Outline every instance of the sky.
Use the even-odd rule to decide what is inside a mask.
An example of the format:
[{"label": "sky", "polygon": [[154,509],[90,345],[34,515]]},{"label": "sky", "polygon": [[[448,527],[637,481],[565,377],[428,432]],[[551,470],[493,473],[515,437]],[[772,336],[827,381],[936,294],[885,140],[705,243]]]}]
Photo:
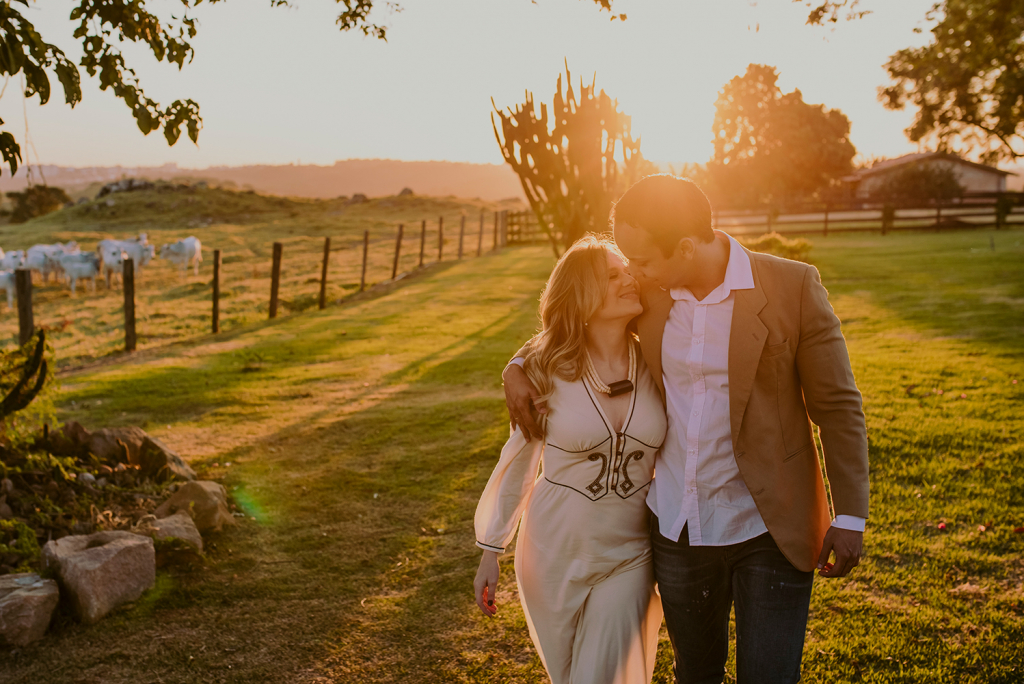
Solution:
[{"label": "sky", "polygon": [[[777,66],[784,91],[800,88],[806,101],[840,109],[852,120],[852,139],[862,159],[918,151],[903,135],[913,113],[887,111],[877,100],[877,87],[888,82],[882,65],[895,50],[925,42],[927,34],[914,34],[934,0],[862,0],[861,8],[874,11],[867,18],[830,27],[807,27],[804,3],[784,0],[614,0],[615,13],[627,13],[627,21],[613,21],[590,0],[401,0],[401,13],[377,13],[389,26],[387,42],[337,30],[335,0],[293,0],[293,8],[270,8],[268,0],[231,0],[200,7],[195,59],[181,71],[128,44],[124,51],[150,97],[165,105],[178,98],[198,100],[205,125],[195,146],[185,136],[172,148],[158,131],[143,137],[125,105],[83,73],[83,101],[72,111],[58,90],[45,107],[25,102],[14,78],[0,100],[0,117],[20,141],[25,137],[25,108],[35,151],[29,150],[30,161],[68,166],[145,166],[175,163],[182,167],[261,164],[330,164],[339,159],[366,158],[502,163],[490,124],[491,97],[499,107],[515,106],[530,89],[539,101],[550,101],[566,60],[575,81],[594,79],[632,118],[633,135],[641,135],[643,155],[658,162],[703,162],[710,158],[714,102],[721,87],[753,62]],[[77,60],[80,54],[68,18],[73,0],[48,0],[25,11],[43,35]],[[153,9],[168,10],[177,4],[150,0]]]}]

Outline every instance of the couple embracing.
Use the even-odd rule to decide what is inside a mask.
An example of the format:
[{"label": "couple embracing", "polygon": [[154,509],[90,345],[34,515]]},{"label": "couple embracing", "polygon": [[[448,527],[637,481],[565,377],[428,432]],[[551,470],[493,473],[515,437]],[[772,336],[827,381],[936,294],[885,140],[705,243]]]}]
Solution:
[{"label": "couple embracing", "polygon": [[[684,684],[723,682],[728,651],[730,610],[735,607],[737,682],[798,682],[814,572],[825,578],[843,577],[858,563],[868,505],[867,436],[861,401],[838,320],[814,267],[750,251],[712,227],[711,204],[692,181],[660,174],[642,179],[625,193],[612,212],[614,242],[591,237],[578,241],[558,260],[540,300],[541,331],[522,348],[503,373],[513,430],[478,504],[475,521],[477,543],[484,551],[474,585],[477,603],[488,616],[497,612],[498,558],[519,531],[514,563],[520,598],[540,658],[554,684],[641,684],[651,681],[662,616],[675,653],[675,679]],[[832,499],[830,510],[811,422],[817,425]]]}]

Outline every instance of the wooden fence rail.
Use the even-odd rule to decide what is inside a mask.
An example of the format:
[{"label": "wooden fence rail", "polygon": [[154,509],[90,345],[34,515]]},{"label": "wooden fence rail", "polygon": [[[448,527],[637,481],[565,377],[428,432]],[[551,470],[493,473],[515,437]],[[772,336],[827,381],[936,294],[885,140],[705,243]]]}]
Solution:
[{"label": "wooden fence rail", "polygon": [[[891,208],[892,216],[887,220],[885,206],[839,210],[835,207],[826,205],[819,210],[811,212],[782,214],[769,209],[745,211],[717,211],[713,213],[712,221],[714,227],[734,235],[757,235],[772,232],[788,235],[810,235],[819,234],[825,237],[835,233],[853,232],[926,231],[991,227],[1002,228],[1024,224],[1024,206],[1016,206],[1003,215],[997,203],[942,203],[935,205]],[[505,238],[508,245],[541,243],[548,242],[549,238],[532,211],[508,212]]]}]

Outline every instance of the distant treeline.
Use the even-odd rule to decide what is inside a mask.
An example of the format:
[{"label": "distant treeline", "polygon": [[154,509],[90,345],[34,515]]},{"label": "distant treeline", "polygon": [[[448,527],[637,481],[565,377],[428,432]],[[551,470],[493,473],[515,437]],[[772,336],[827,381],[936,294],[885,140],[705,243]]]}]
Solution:
[{"label": "distant treeline", "polygon": [[[62,187],[73,197],[94,194],[103,183],[126,177],[146,178],[152,180],[205,180],[214,185],[245,190],[251,189],[263,194],[313,198],[331,198],[361,193],[370,196],[397,195],[403,188],[410,188],[416,194],[497,200],[523,197],[521,185],[514,171],[505,164],[479,164],[439,161],[417,162],[375,159],[338,161],[332,166],[290,165],[223,166],[200,169],[183,169],[174,164],[150,167],[93,167],[83,168],[52,166],[32,167],[33,181],[39,184],[44,178],[47,184]],[[18,191],[26,186],[25,166],[12,178],[6,170],[0,178],[0,191]]]}]

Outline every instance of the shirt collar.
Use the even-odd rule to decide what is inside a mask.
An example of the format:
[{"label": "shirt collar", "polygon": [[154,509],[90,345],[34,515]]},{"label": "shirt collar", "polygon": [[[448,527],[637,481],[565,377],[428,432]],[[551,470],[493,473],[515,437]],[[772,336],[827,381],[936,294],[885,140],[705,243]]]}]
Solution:
[{"label": "shirt collar", "polygon": [[[707,304],[714,304],[725,300],[733,290],[754,289],[754,282],[750,259],[745,250],[732,236],[722,233],[729,240],[730,252],[725,275],[723,282],[704,298],[700,303]],[[693,294],[686,288],[674,288],[669,291],[672,298],[677,301],[697,301]]]}]

